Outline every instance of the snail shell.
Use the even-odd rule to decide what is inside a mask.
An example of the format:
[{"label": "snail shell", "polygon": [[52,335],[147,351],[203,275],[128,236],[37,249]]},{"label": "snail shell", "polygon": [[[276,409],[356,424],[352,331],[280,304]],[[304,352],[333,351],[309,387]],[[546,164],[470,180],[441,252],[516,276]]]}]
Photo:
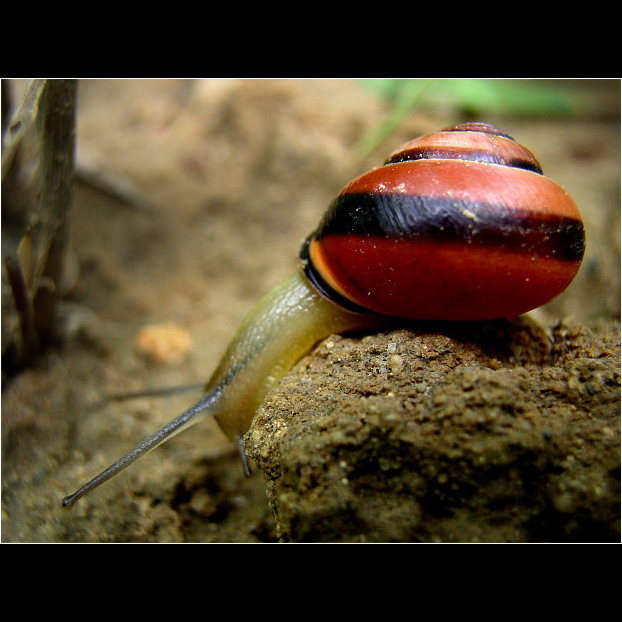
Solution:
[{"label": "snail shell", "polygon": [[531,152],[491,125],[466,123],[411,141],[392,154],[383,166],[364,174],[348,185],[330,206],[316,231],[306,240],[301,252],[306,275],[322,293],[348,308],[413,319],[440,320],[478,320],[513,317],[545,304],[566,289],[579,269],[586,243],[580,213],[568,193],[542,174],[541,167]]},{"label": "snail shell", "polygon": [[579,210],[567,193],[543,175],[536,158],[507,135],[487,124],[464,124],[410,142],[390,156],[385,165],[356,178],[335,198],[315,232],[304,242],[301,252],[301,269],[270,292],[247,316],[208,383],[202,399],[64,500],[63,507],[70,507],[80,498],[183,429],[206,416],[214,416],[225,433],[242,448],[241,440],[265,396],[314,344],[333,333],[382,326],[390,316],[420,320],[481,320],[516,316],[550,301],[569,285],[579,268],[586,244]]}]

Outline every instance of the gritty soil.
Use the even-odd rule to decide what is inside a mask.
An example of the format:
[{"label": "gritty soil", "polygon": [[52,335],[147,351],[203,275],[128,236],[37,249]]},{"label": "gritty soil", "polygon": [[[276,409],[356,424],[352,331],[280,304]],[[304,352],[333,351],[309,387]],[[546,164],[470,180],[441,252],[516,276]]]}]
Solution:
[{"label": "gritty soil", "polygon": [[[245,440],[255,473],[245,478],[236,450],[213,421],[206,419],[161,447],[66,511],[59,505],[66,496],[196,400],[201,391],[119,401],[112,394],[206,381],[244,315],[261,296],[295,269],[298,248],[338,190],[406,140],[467,118],[454,108],[414,113],[384,144],[361,162],[352,150],[361,133],[381,122],[386,109],[351,80],[89,80],[79,83],[78,177],[72,211],[71,282],[61,309],[62,344],[45,352],[25,369],[2,368],[2,541],[8,543],[193,542],[619,542],[620,476],[620,148],[619,89],[603,114],[562,119],[488,118],[537,153],[546,173],[569,191],[582,211],[589,241],[582,270],[566,293],[545,307],[511,322],[459,325],[402,324],[379,334],[332,336],[305,357],[266,400]],[[187,331],[185,338],[167,341],[170,357],[137,347],[145,326],[172,324]],[[24,230],[24,212],[2,202],[2,254],[13,252]],[[3,274],[2,307],[2,361],[8,360],[17,325]],[[102,186],[104,177],[122,197]]]}]

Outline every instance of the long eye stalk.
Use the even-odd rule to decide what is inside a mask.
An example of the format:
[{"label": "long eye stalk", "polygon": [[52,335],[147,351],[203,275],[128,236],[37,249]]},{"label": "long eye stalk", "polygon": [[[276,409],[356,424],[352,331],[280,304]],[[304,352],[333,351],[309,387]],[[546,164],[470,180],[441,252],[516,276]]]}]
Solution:
[{"label": "long eye stalk", "polygon": [[62,504],[66,508],[70,508],[80,498],[105,482],[146,454],[170,438],[198,420],[199,416],[208,416],[218,400],[219,394],[215,392],[205,396],[195,405],[171,421],[132,450],[114,463],[74,493],[64,498]]}]

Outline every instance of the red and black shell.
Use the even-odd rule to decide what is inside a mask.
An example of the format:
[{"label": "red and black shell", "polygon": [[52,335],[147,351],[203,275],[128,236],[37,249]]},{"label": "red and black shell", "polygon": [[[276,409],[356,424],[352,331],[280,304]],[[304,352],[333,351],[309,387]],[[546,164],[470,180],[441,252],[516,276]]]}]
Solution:
[{"label": "red and black shell", "polygon": [[460,125],[413,140],[391,155],[385,165],[360,176],[344,188],[328,209],[316,231],[302,244],[301,257],[305,274],[322,294],[349,309],[420,320],[478,320],[513,317],[545,304],[565,290],[578,271],[586,247],[582,218],[572,198],[559,186],[543,175],[535,156],[504,133],[487,124],[474,123]]}]

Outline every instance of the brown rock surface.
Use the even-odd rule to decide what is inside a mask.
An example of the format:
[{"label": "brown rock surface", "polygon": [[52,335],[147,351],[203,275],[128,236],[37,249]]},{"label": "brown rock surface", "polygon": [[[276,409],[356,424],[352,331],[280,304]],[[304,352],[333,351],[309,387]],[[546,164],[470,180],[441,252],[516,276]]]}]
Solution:
[{"label": "brown rock surface", "polygon": [[246,437],[248,452],[254,457],[268,483],[269,497],[281,538],[286,541],[389,542],[421,541],[468,542],[619,541],[620,342],[617,330],[598,335],[582,327],[559,325],[548,334],[527,318],[518,321],[393,331],[360,339],[331,337],[293,371],[264,405]]}]

